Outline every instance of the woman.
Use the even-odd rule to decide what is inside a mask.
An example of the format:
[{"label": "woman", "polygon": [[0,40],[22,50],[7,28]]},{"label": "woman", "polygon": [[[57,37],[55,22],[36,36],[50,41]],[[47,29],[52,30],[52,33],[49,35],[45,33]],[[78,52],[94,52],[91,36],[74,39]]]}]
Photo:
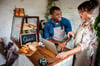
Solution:
[{"label": "woman", "polygon": [[93,11],[96,7],[98,4],[98,2],[96,1],[90,0],[92,1],[86,1],[79,5],[78,9],[80,16],[81,20],[83,21],[81,25],[80,25],[76,34],[75,41],[75,46],[77,46],[73,49],[66,52],[63,52],[57,55],[57,58],[64,58],[70,55],[72,55],[76,54],[76,57],[74,66],[91,66],[91,65],[93,61],[92,62],[94,55],[94,54],[96,50],[97,45],[96,44],[96,33],[93,28],[94,19],[93,19],[92,15],[91,15]]}]

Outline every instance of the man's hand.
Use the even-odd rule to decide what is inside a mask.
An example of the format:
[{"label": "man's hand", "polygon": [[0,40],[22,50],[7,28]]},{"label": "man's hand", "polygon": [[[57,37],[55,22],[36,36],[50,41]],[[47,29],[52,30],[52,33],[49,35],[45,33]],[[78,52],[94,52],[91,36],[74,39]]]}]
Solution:
[{"label": "man's hand", "polygon": [[61,41],[58,45],[57,49],[58,51],[62,50],[62,52],[65,47],[67,43],[65,42],[67,41],[63,42],[61,44]]},{"label": "man's hand", "polygon": [[70,38],[71,35],[74,39],[75,37],[75,36],[74,32],[68,32],[67,36],[68,40],[67,38],[68,41],[71,40],[71,36]]},{"label": "man's hand", "polygon": [[67,44],[66,41],[62,42],[51,40],[53,39],[47,39],[50,41],[54,43],[58,44],[57,49],[59,51],[64,49]]}]

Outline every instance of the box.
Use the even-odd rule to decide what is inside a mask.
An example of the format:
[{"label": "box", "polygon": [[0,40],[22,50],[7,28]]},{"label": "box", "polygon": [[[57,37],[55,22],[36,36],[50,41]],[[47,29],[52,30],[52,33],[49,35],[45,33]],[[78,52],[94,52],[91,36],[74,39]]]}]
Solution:
[{"label": "box", "polygon": [[25,8],[15,8],[14,13],[15,16],[25,16],[24,9]]}]

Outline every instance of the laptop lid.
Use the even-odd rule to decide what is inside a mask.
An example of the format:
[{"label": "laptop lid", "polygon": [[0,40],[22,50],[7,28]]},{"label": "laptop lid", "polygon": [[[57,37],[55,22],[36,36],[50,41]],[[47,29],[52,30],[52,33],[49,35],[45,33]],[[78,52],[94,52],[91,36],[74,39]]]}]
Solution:
[{"label": "laptop lid", "polygon": [[43,42],[46,48],[55,54],[59,54],[58,53],[57,49],[54,43],[42,38],[42,42]]}]

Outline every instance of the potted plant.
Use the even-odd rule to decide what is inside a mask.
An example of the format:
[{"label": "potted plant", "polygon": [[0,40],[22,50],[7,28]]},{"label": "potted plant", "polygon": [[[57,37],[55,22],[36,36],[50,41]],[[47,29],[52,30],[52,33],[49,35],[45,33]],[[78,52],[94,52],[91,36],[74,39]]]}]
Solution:
[{"label": "potted plant", "polygon": [[100,66],[100,54],[99,56],[100,50],[100,6],[99,9],[99,13],[95,20],[94,27],[94,28],[97,32],[97,36],[98,46],[96,54],[95,63],[95,65],[93,66]]}]

